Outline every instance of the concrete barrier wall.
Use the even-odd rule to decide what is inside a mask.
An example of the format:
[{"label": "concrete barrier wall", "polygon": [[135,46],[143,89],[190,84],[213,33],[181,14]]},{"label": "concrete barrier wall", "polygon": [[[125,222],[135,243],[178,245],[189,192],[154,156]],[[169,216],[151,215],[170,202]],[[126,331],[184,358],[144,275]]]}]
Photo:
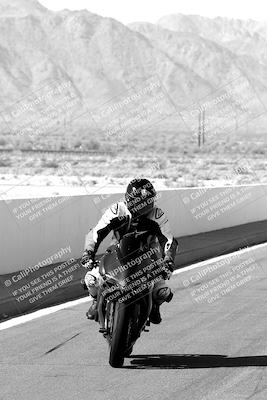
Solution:
[{"label": "concrete barrier wall", "polygon": [[[0,235],[0,320],[1,320],[80,297],[85,294],[79,281],[84,277],[85,271],[77,261],[83,252],[85,236],[89,229],[94,226],[107,207],[111,204],[123,198],[121,193],[109,195],[104,194],[69,197],[61,197],[0,201]],[[232,188],[195,189],[168,190],[159,192],[158,205],[167,212],[174,235],[180,239],[180,253],[176,259],[176,268],[194,261],[204,259],[259,242],[266,241],[267,235],[266,222],[267,218],[266,197],[266,186],[245,186]],[[100,247],[99,253],[103,252],[111,238],[107,238]],[[263,223],[249,224],[256,221],[264,221]],[[239,225],[243,225],[237,229],[231,228]]]},{"label": "concrete barrier wall", "polygon": [[[52,257],[54,262],[64,261],[72,257],[79,258],[83,250],[85,236],[90,227],[94,226],[104,211],[111,203],[115,202],[123,197],[123,193],[101,194],[67,197],[55,197],[51,198],[4,200],[0,201],[0,255],[0,275],[20,270],[36,265]],[[196,234],[267,219],[267,186],[263,185],[227,187],[170,190],[160,191],[157,203],[168,213],[171,226],[176,237]],[[107,245],[110,238],[104,241],[99,250],[100,254]]]}]

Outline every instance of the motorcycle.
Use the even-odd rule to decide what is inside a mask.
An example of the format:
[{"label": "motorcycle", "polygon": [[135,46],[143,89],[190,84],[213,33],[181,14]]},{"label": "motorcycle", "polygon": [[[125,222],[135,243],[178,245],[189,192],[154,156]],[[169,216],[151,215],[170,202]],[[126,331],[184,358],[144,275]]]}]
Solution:
[{"label": "motorcycle", "polygon": [[107,341],[109,346],[109,364],[115,368],[122,367],[124,363],[124,359],[131,354],[135,343],[143,331],[147,331],[146,327],[150,325],[149,318],[152,307],[152,295],[154,286],[156,281],[166,277],[167,269],[163,262],[161,251],[157,238],[147,230],[130,232],[126,234],[117,245],[110,246],[104,255],[98,263],[100,276],[99,280],[98,295],[97,299],[98,303],[98,310],[96,319],[100,325],[99,330]]}]

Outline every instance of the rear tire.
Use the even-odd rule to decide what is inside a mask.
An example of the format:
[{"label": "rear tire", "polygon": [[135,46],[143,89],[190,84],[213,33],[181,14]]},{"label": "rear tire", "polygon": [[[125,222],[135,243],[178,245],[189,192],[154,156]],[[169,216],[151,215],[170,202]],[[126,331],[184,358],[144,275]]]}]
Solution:
[{"label": "rear tire", "polygon": [[122,303],[117,302],[113,305],[115,306],[113,321],[113,329],[111,333],[110,348],[109,364],[115,368],[119,368],[123,366],[124,361],[125,353],[127,349],[128,335],[128,327],[130,319],[129,316],[129,307]]}]

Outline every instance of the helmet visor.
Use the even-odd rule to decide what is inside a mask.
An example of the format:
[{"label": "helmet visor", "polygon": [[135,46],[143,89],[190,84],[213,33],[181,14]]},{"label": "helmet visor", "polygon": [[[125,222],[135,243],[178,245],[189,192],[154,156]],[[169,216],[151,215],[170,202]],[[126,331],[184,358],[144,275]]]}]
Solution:
[{"label": "helmet visor", "polygon": [[133,217],[138,217],[142,215],[146,215],[153,209],[154,205],[154,193],[152,194],[151,192],[144,188],[139,188],[141,189],[136,189],[133,193],[129,194],[126,195],[126,200],[127,206]]}]

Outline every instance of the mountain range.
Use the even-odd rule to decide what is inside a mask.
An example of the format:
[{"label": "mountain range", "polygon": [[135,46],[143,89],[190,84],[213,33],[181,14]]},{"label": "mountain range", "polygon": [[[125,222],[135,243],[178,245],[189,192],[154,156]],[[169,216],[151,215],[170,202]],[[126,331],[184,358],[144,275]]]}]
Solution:
[{"label": "mountain range", "polygon": [[[266,125],[265,109],[267,105],[267,23],[250,20],[245,21],[218,17],[213,19],[192,15],[177,14],[163,17],[155,24],[143,22],[133,22],[127,26],[111,18],[105,18],[85,10],[76,11],[64,10],[56,12],[48,10],[35,0],[0,0],[0,95],[2,118],[0,125],[1,132],[7,130],[6,112],[20,102],[37,92],[49,82],[71,82],[72,90],[84,109],[77,119],[73,118],[72,127],[96,126],[90,111],[105,104],[114,104],[137,88],[141,88],[152,79],[159,81],[169,102],[173,105],[173,110],[166,123],[175,130],[182,129],[183,122],[180,113],[194,104],[198,104],[211,97],[239,77],[249,82],[249,95],[254,97],[261,116],[250,127],[263,133]],[[38,109],[38,115],[42,115],[42,110]]]}]

